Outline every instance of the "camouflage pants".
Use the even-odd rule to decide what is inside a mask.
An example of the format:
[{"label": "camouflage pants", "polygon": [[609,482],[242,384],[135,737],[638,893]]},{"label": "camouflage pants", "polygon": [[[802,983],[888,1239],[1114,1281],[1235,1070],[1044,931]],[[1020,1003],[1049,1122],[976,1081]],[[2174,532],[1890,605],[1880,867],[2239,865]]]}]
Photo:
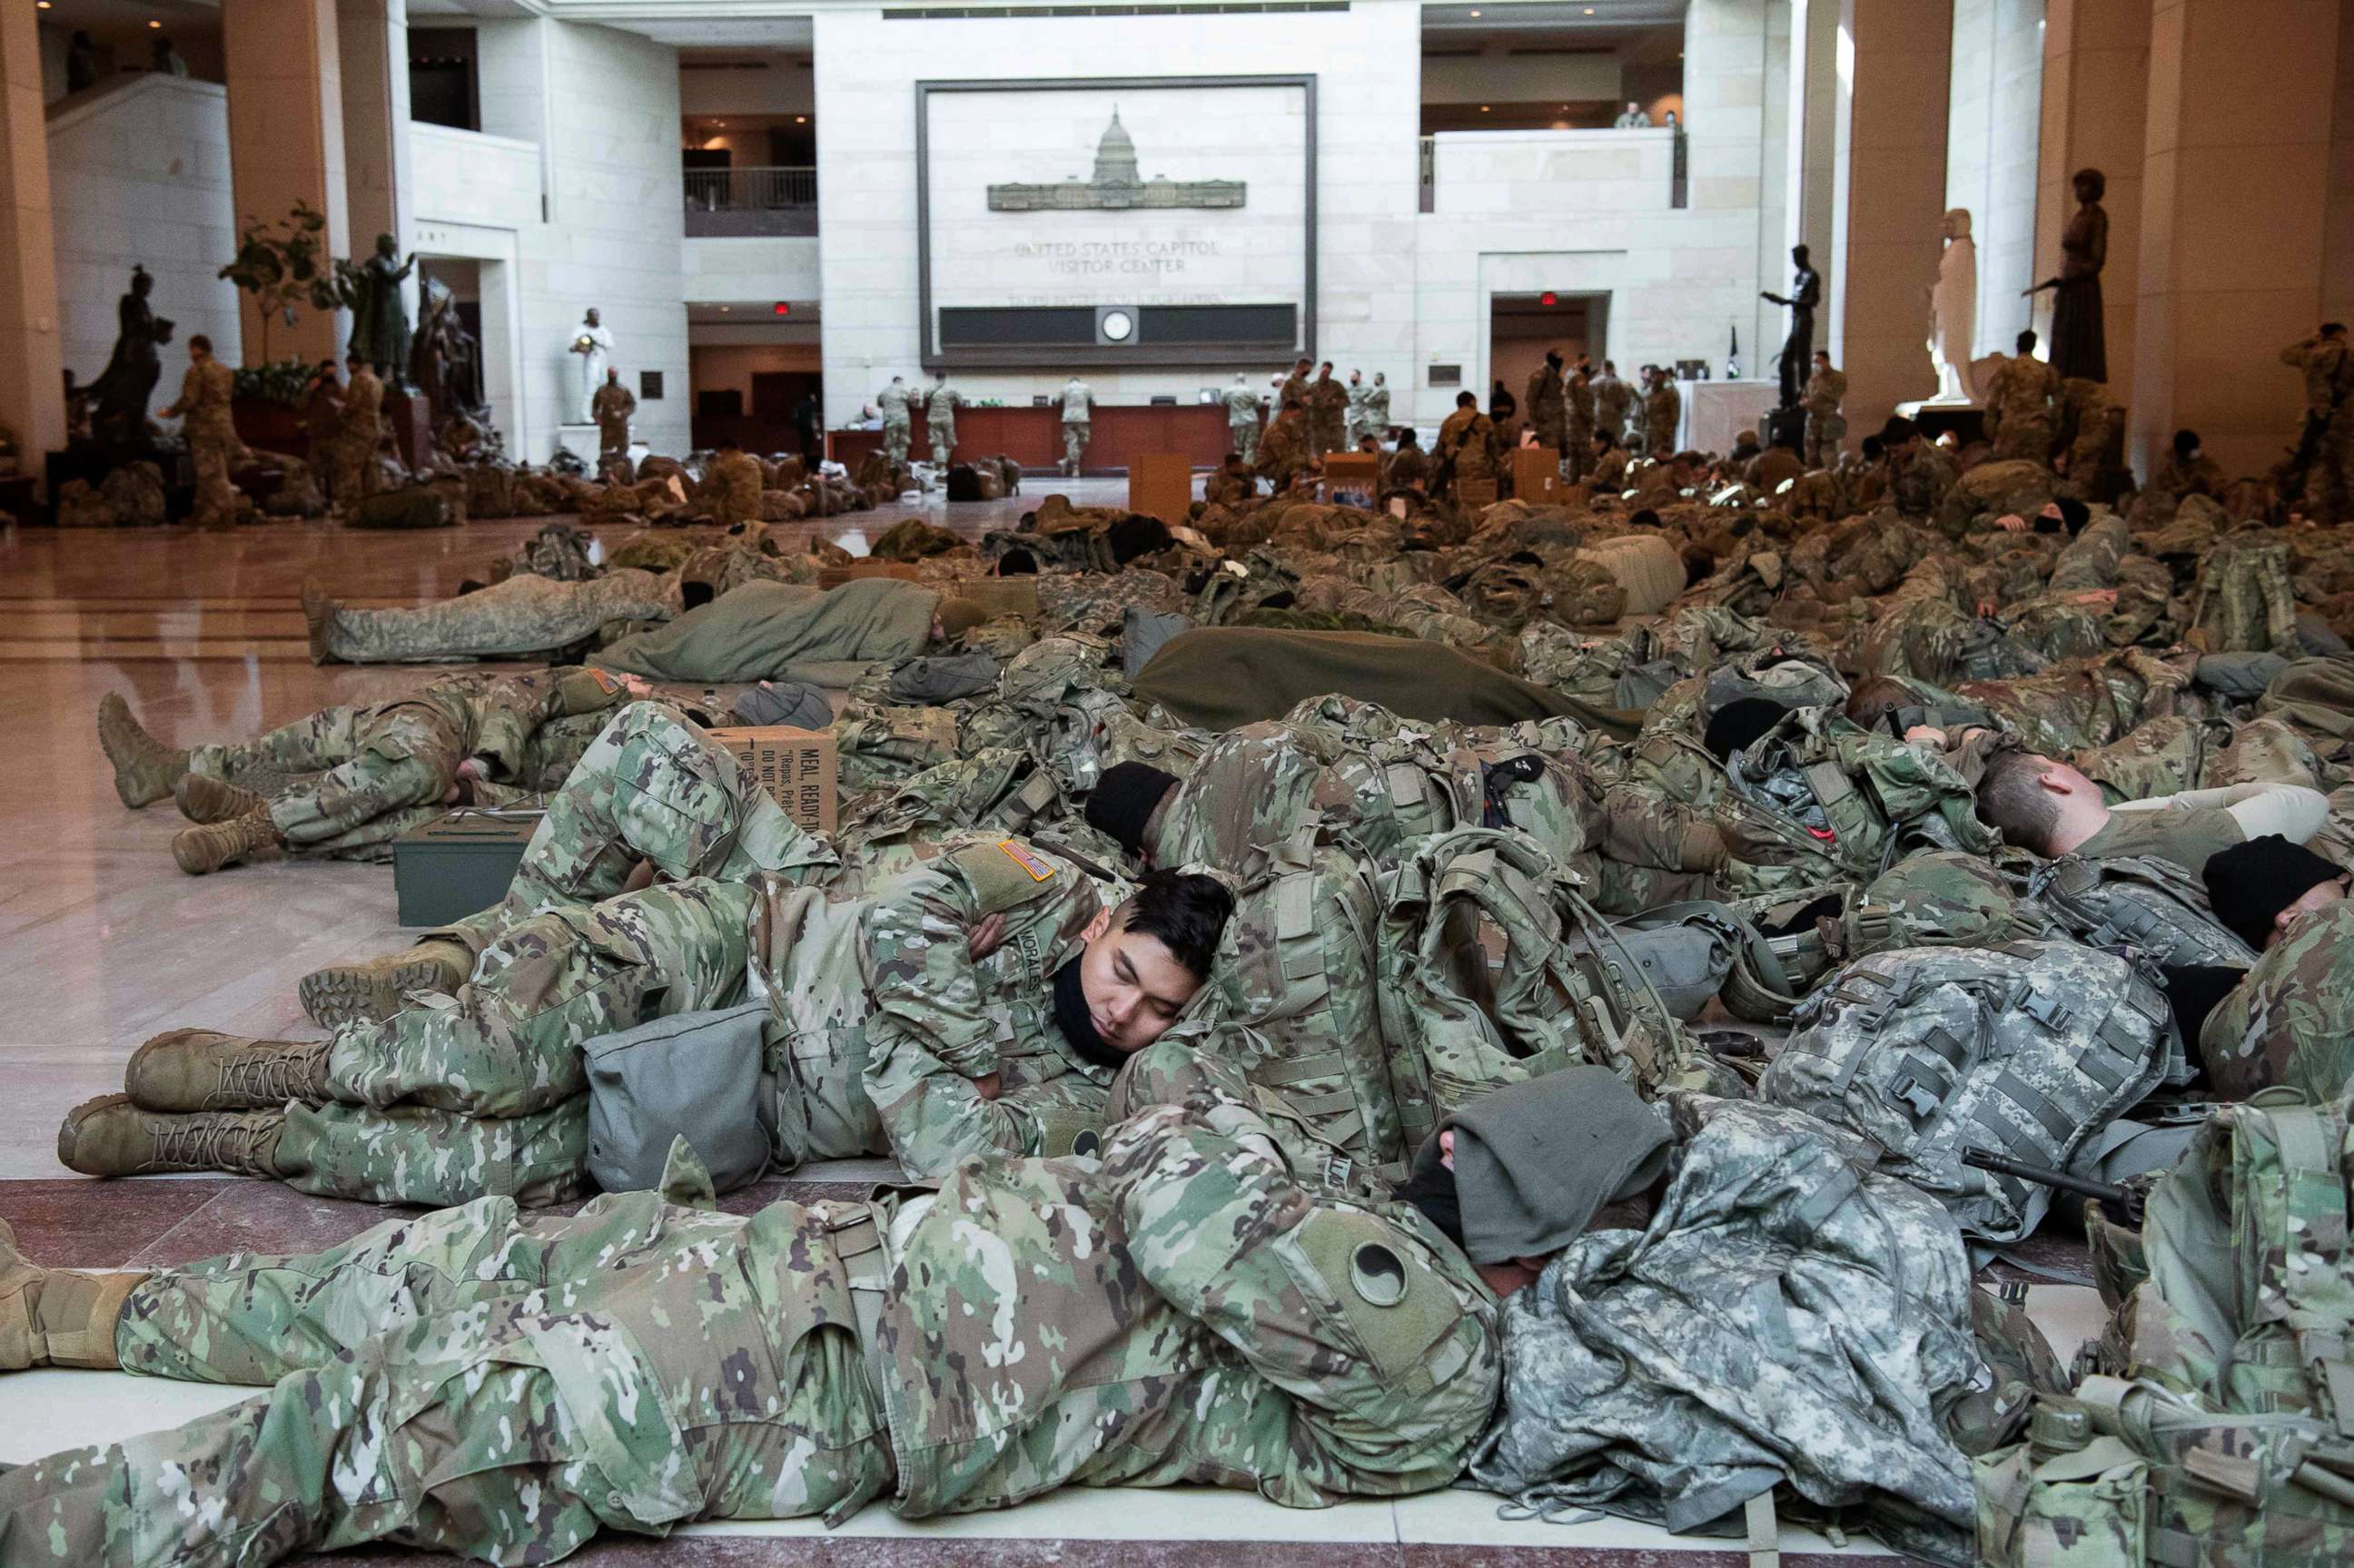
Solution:
[{"label": "camouflage pants", "polygon": [[1563,441],[1564,477],[1566,483],[1581,483],[1595,467],[1592,423],[1572,416],[1564,426]]},{"label": "camouflage pants", "polygon": [[2316,785],[2318,762],[2308,745],[2279,719],[2259,719],[2233,727],[2225,721],[2171,716],[2147,721],[2111,745],[2074,755],[2073,766],[2123,800],[2161,798],[2190,790],[2259,781]]},{"label": "camouflage pants", "polygon": [[932,461],[935,465],[944,468],[949,465],[956,444],[956,434],[954,425],[934,422],[928,427]]},{"label": "camouflage pants", "polygon": [[1088,421],[1066,421],[1062,425],[1065,451],[1065,462],[1074,476],[1078,473],[1083,455],[1090,438],[1091,425]]},{"label": "camouflage pants", "polygon": [[656,702],[630,703],[613,715],[548,803],[502,904],[428,938],[459,940],[479,955],[509,928],[552,909],[591,906],[620,894],[641,860],[675,882],[696,878],[743,884],[763,870],[809,884],[830,880],[838,863],[831,847],[796,826],[728,752],[675,710]]},{"label": "camouflage pants", "polygon": [[192,771],[228,779],[252,768],[314,776],[276,793],[270,804],[271,819],[291,844],[309,847],[337,841],[384,818],[396,817],[411,826],[424,807],[437,807],[454,779],[462,742],[440,714],[420,705],[389,709],[335,707],[323,709],[242,745],[196,747],[191,750]]},{"label": "camouflage pants", "polygon": [[199,528],[224,529],[232,527],[236,522],[238,496],[229,478],[231,459],[237,449],[231,444],[194,435],[189,440],[189,453],[196,471],[196,494],[193,522]]},{"label": "camouflage pants", "polygon": [[376,461],[378,442],[374,435],[347,431],[339,436],[334,445],[333,493],[336,508],[348,511],[376,492],[377,472]]},{"label": "camouflage pants", "polygon": [[632,568],[613,568],[599,578],[575,584],[520,573],[497,585],[432,605],[405,609],[337,609],[329,624],[328,651],[335,660],[355,663],[423,662],[541,654],[592,640],[610,623],[629,620],[666,620],[672,614],[660,576]]},{"label": "camouflage pants", "polygon": [[480,955],[471,979],[453,998],[436,998],[379,1024],[351,1025],[337,1034],[327,1057],[327,1102],[291,1107],[276,1156],[281,1171],[298,1191],[384,1202],[450,1203],[489,1193],[535,1205],[576,1195],[586,1188],[587,1079],[582,1044],[656,1018],[727,1006],[744,999],[749,925],[761,895],[754,885],[698,880],[625,895],[588,908],[561,908],[518,924]]},{"label": "camouflage pants", "polygon": [[909,422],[904,420],[896,422],[886,422],[884,428],[884,450],[888,460],[895,468],[907,462],[912,438],[912,428]]},{"label": "camouflage pants", "polygon": [[149,1376],[266,1388],[267,1393],[169,1430],[53,1456],[0,1476],[0,1560],[145,1568],[151,1564],[257,1564],[380,1540],[496,1562],[554,1562],[606,1528],[652,1532],[694,1517],[778,1518],[846,1510],[891,1488],[894,1472],[887,1425],[859,1347],[832,1232],[854,1205],[777,1203],[748,1218],[678,1208],[642,1192],[594,1202],[575,1218],[523,1218],[503,1199],[391,1221],[329,1251],[298,1255],[231,1255],[154,1275],[126,1302],[116,1342],[124,1370]]},{"label": "camouflage pants", "polygon": [[2012,415],[2003,419],[1994,440],[1994,458],[1999,461],[2027,461],[2048,466],[2056,432],[2051,416]]},{"label": "camouflage pants", "polygon": [[1231,447],[1246,464],[1255,463],[1259,442],[1260,428],[1257,420],[1251,422],[1229,424]]},{"label": "camouflage pants", "polygon": [[1841,457],[1841,446],[1847,429],[1847,420],[1840,413],[1820,414],[1809,411],[1806,418],[1803,461],[1808,470],[1828,469],[1836,465]]}]

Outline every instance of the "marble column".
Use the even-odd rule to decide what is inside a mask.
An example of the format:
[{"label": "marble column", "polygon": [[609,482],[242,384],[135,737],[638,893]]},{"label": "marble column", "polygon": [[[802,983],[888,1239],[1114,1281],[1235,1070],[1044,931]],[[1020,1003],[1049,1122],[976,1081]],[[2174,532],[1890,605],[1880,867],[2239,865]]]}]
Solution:
[{"label": "marble column", "polygon": [[[346,189],[345,107],[336,0],[239,0],[222,8],[233,194],[239,222],[279,223],[301,202],[322,214],[327,223],[323,240],[329,257],[348,258],[354,253]],[[267,325],[267,357],[316,360],[340,356],[344,344],[337,313],[303,309],[292,328],[277,319]],[[265,357],[263,324],[249,296],[242,299],[244,361],[256,366]]]},{"label": "marble column", "polygon": [[[1790,37],[1787,65],[1789,72],[1787,132],[1785,145],[1787,205],[1781,251],[1801,243],[1809,245],[1819,270],[1827,268],[1834,227],[1836,120],[1843,106],[1837,67],[1841,18],[1841,0],[1790,0]],[[1778,256],[1772,274],[1777,275],[1787,262]]]},{"label": "marble column", "polygon": [[[338,0],[335,7],[343,85],[342,104],[349,224],[354,248],[365,251],[380,233],[394,234],[405,256],[413,243],[407,0]],[[405,283],[414,318],[415,277]]]},{"label": "marble column", "polygon": [[16,436],[23,471],[38,474],[43,453],[64,446],[66,429],[47,137],[36,11],[30,5],[0,5],[0,421]]},{"label": "marble column", "polygon": [[[2110,216],[2110,237],[2103,281],[2110,385],[2127,397],[2134,383],[2136,319],[2142,245],[2143,182],[2152,0],[2048,0],[2046,7],[2032,279],[2039,282],[2057,274],[2062,233],[2076,208],[2071,180],[2079,168],[2098,167],[2107,178],[2103,206]],[[2036,296],[2031,323],[2048,341],[2053,296]]]},{"label": "marble column", "polygon": [[1850,377],[1846,413],[1856,439],[1874,433],[1899,403],[1933,396],[1939,383],[1928,355],[1929,291],[1935,280],[1940,254],[1954,0],[1840,0],[1840,90],[1832,265],[1825,271],[1834,360]]},{"label": "marble column", "polygon": [[2021,294],[2035,280],[2044,0],[1956,0],[1946,175],[1946,205],[1970,210],[1979,266],[1973,357],[2013,351],[2018,331],[2031,324],[2032,303]]},{"label": "marble column", "polygon": [[[2312,334],[2321,319],[2324,256],[2339,35],[2339,5],[2331,0],[2156,0],[2151,14],[2140,251],[2130,403],[2131,461],[2144,473],[2178,428],[2197,429],[2207,450],[2229,473],[2264,472],[2294,438],[2304,402],[2300,376],[2274,358],[2277,347]],[[2120,335],[2112,308],[2108,341]]]}]

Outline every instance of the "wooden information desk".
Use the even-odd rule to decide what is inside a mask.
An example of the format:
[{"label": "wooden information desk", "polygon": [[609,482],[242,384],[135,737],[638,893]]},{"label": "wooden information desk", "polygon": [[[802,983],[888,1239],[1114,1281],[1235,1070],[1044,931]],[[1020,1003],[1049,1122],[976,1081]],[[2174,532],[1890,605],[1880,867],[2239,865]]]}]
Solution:
[{"label": "wooden information desk", "polygon": [[[1148,453],[1182,453],[1196,469],[1216,467],[1231,446],[1225,409],[1216,405],[1108,406],[1097,404],[1083,461],[1084,471],[1092,474],[1124,472],[1137,456]],[[966,408],[957,413],[958,452],[965,456],[1011,456],[1028,473],[1051,474],[1063,458],[1063,435],[1058,404],[1048,407]],[[867,453],[883,448],[883,431],[839,429],[827,433],[828,456],[854,471]],[[928,431],[920,418],[911,427],[910,457],[929,459]]]}]

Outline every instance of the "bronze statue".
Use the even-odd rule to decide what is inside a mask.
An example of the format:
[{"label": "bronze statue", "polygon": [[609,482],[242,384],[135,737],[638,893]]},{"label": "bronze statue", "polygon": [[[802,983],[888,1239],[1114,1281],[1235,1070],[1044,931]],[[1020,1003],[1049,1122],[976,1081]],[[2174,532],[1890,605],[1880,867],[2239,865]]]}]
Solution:
[{"label": "bronze statue", "polygon": [[485,407],[482,395],[479,345],[466,328],[451,289],[437,280],[427,278],[422,284],[419,322],[408,364],[409,379],[427,396],[436,427],[459,416],[478,413]]},{"label": "bronze statue", "polygon": [[2063,230],[2061,271],[2024,293],[2055,291],[2049,360],[2061,377],[2107,381],[2103,301],[2100,276],[2105,266],[2109,219],[2100,202],[2106,189],[2104,172],[2089,167],[2077,172],[2072,184],[2080,207]]},{"label": "bronze statue", "polygon": [[338,260],[336,269],[343,302],[354,313],[354,326],[347,351],[362,359],[378,373],[401,385],[407,385],[410,350],[410,333],[398,286],[416,265],[416,257],[397,264],[398,242],[391,234],[380,234],[374,253],[366,262],[355,265]]},{"label": "bronze statue", "polygon": [[80,390],[92,405],[92,434],[100,445],[118,452],[145,451],[153,442],[147,428],[148,401],[160,376],[160,346],[169,342],[175,323],[155,314],[148,302],[154,281],[142,266],[134,265],[129,291],[118,304],[119,335],[107,366],[98,377]]}]

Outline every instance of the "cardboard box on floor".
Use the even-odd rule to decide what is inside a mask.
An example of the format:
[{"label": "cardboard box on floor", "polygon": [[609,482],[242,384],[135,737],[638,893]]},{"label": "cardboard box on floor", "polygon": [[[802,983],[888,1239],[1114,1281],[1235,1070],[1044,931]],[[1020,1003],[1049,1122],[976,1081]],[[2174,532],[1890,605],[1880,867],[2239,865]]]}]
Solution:
[{"label": "cardboard box on floor", "polygon": [[912,581],[920,580],[918,569],[912,564],[866,558],[843,566],[822,567],[818,584],[822,588],[832,588],[852,581],[874,577],[886,577]]},{"label": "cardboard box on floor", "polygon": [[1529,503],[1548,505],[1559,503],[1561,490],[1561,454],[1559,450],[1543,447],[1519,447],[1511,453],[1514,497]]},{"label": "cardboard box on floor", "polygon": [[705,733],[726,748],[799,826],[811,831],[830,833],[837,828],[839,758],[836,738],[829,733],[785,726],[717,728]]}]

